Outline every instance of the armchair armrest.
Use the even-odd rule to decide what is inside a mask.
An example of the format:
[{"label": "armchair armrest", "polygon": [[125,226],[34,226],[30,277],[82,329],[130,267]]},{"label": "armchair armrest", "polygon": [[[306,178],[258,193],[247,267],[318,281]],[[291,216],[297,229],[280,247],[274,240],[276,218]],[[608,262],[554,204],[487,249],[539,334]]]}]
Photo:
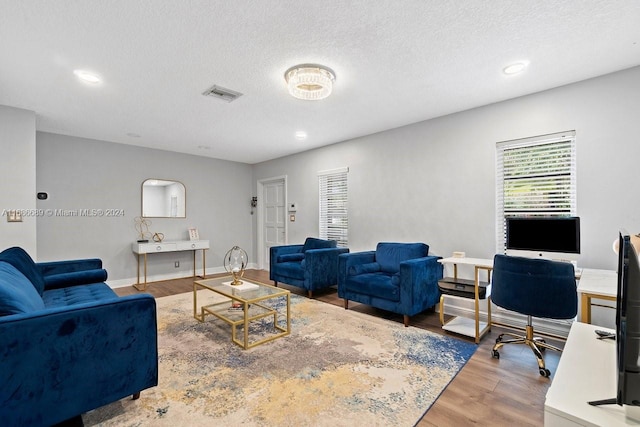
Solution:
[{"label": "armchair armrest", "polygon": [[375,251],[365,251],[363,252],[359,252],[343,254],[340,254],[338,258],[338,282],[339,288],[341,283],[346,283],[346,278],[351,274],[350,272],[351,268],[358,265],[367,264],[375,262]]},{"label": "armchair armrest", "polygon": [[312,284],[314,289],[321,288],[337,284],[338,266],[338,258],[340,254],[345,254],[349,252],[348,248],[337,248],[331,248],[313,249],[305,251],[305,258],[303,262],[303,267],[305,276],[305,280]]},{"label": "armchair armrest", "polygon": [[0,317],[0,356],[3,366],[0,370],[0,418],[9,425],[51,425],[156,385],[158,377],[156,307],[154,298],[147,293],[97,302],[46,309],[40,312]]},{"label": "armchair armrest", "polygon": [[276,280],[274,274],[274,267],[278,262],[278,257],[282,255],[286,255],[300,253],[302,252],[303,244],[298,244],[296,245],[288,245],[274,246],[270,247],[270,280]]},{"label": "armchair armrest", "polygon": [[436,256],[429,256],[405,261],[400,263],[400,300],[407,315],[411,316],[416,314],[435,304],[441,295],[438,286],[438,280],[443,277],[443,265],[436,261],[442,257]]}]

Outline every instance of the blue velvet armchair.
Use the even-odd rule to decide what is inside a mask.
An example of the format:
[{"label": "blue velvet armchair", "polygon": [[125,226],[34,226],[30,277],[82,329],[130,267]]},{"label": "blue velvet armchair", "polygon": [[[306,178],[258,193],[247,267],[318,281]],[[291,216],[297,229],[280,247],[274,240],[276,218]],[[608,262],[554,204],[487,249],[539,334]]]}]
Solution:
[{"label": "blue velvet armchair", "polygon": [[359,252],[340,255],[338,269],[338,296],[344,299],[344,307],[348,310],[348,301],[351,300],[403,315],[404,326],[409,326],[409,317],[433,307],[438,301],[440,294],[437,281],[443,277],[443,266],[436,261],[441,257],[428,256],[428,245],[421,243],[402,243],[380,242],[375,251]]},{"label": "blue velvet armchair", "polygon": [[349,252],[349,248],[337,248],[337,241],[312,238],[307,238],[304,244],[274,246],[270,248],[270,278],[276,286],[280,282],[306,289],[310,298],[313,296],[313,291],[323,289],[337,284],[338,255]]},{"label": "blue velvet armchair", "polygon": [[139,397],[141,391],[157,385],[158,377],[156,310],[155,299],[147,293],[119,298],[105,282],[107,275],[100,259],[88,259],[35,263],[23,249],[14,246],[0,253],[0,419],[4,425],[26,426],[35,425],[49,426],[77,417],[83,413],[127,396]]}]

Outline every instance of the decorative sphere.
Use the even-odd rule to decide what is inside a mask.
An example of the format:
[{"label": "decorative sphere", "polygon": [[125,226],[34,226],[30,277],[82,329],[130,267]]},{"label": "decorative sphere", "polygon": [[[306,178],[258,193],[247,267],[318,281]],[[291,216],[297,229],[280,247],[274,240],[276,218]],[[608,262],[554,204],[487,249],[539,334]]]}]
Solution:
[{"label": "decorative sphere", "polygon": [[238,246],[235,246],[227,252],[224,259],[224,267],[226,271],[232,273],[234,277],[234,284],[241,284],[238,279],[242,277],[244,271],[248,263],[248,256],[246,252]]}]

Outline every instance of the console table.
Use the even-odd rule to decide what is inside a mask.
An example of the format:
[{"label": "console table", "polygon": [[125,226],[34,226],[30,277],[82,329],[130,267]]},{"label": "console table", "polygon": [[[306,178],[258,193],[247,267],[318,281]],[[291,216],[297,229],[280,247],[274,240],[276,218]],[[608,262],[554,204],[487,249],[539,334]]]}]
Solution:
[{"label": "console table", "polygon": [[[205,260],[205,252],[209,247],[209,240],[198,240],[196,241],[170,241],[157,243],[153,242],[143,243],[132,243],[132,250],[137,256],[137,283],[133,285],[136,289],[143,291],[147,288],[147,255],[155,253],[193,251],[193,277],[196,277],[196,250],[202,250],[202,278],[205,278],[206,273]],[[140,259],[142,255],[144,262],[144,282],[140,284]]]},{"label": "console table", "polygon": [[544,427],[565,426],[608,426],[640,425],[640,421],[627,419],[625,413],[625,407],[616,405],[592,406],[586,402],[615,397],[617,388],[616,343],[612,340],[598,340],[595,329],[611,330],[579,322],[573,322],[551,385],[546,394],[544,414]]},{"label": "console table", "polygon": [[[444,330],[472,337],[473,336],[477,345],[481,338],[491,330],[491,301],[490,296],[491,292],[490,279],[491,273],[493,269],[493,259],[486,259],[459,257],[451,257],[437,260],[444,265],[449,264],[453,264],[454,273],[453,278],[447,278],[443,279],[454,283],[459,280],[461,284],[467,283],[462,279],[458,279],[458,265],[468,265],[474,267],[474,310],[475,314],[474,319],[470,319],[461,317],[457,317],[446,323],[444,321],[444,297],[456,297],[461,298],[460,294],[442,292],[439,306],[440,316],[440,320]],[[480,270],[485,270],[487,273],[486,291],[485,298],[487,302],[487,322],[481,322],[479,318],[479,302]]]},{"label": "console table", "polygon": [[609,270],[583,269],[578,282],[577,291],[580,296],[581,304],[581,312],[580,321],[584,323],[591,323],[591,314],[592,298],[611,301],[617,301],[617,272]]}]

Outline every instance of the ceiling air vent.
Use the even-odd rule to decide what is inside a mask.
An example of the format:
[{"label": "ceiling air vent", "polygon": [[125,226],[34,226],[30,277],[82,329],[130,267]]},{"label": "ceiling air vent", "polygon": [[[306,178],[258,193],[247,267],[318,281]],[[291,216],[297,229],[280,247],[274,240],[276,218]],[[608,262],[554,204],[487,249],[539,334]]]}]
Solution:
[{"label": "ceiling air vent", "polygon": [[242,93],[228,89],[222,87],[217,85],[215,85],[203,92],[203,96],[209,96],[229,102],[233,101],[242,95]]}]

